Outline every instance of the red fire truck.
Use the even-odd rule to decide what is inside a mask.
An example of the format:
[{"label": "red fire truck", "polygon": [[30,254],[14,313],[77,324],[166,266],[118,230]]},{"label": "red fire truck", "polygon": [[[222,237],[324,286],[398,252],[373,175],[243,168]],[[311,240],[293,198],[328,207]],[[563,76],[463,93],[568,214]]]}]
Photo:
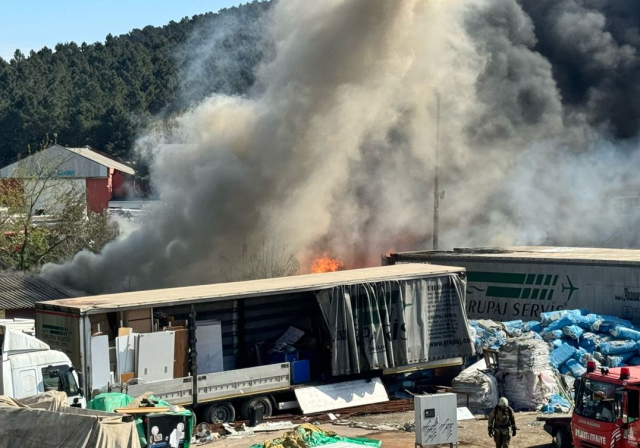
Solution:
[{"label": "red fire truck", "polygon": [[587,365],[587,372],[575,383],[575,406],[572,416],[546,417],[544,429],[553,436],[557,448],[566,448],[572,445],[577,448],[638,448],[640,437],[640,367],[630,367],[612,368],[602,367],[598,370],[594,361],[589,361]]}]

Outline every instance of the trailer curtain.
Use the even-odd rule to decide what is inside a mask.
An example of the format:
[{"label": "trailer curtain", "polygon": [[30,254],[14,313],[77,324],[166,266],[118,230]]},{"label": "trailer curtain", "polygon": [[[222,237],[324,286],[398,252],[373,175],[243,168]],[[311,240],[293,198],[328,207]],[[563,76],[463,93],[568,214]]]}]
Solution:
[{"label": "trailer curtain", "polygon": [[316,297],[331,336],[332,344],[332,375],[343,375],[410,365],[440,359],[474,355],[474,346],[470,340],[465,309],[466,282],[456,274],[430,278],[351,285],[343,285],[316,292]]}]

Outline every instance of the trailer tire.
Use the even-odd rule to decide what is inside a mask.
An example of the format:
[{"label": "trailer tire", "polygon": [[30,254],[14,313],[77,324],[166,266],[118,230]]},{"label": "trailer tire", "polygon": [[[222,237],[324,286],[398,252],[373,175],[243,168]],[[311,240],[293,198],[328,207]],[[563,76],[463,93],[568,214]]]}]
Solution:
[{"label": "trailer tire", "polygon": [[234,407],[231,402],[218,402],[210,405],[205,411],[203,416],[205,421],[212,423],[230,423],[235,421],[236,415],[236,411]]},{"label": "trailer tire", "polygon": [[556,433],[554,437],[554,443],[557,448],[571,448],[572,444],[571,438],[569,433],[566,428],[559,428]]},{"label": "trailer tire", "polygon": [[249,418],[250,409],[262,406],[264,410],[263,413],[263,417],[271,417],[273,413],[273,405],[270,399],[266,396],[257,396],[246,399],[242,402],[240,408],[240,414],[244,420],[248,420]]}]

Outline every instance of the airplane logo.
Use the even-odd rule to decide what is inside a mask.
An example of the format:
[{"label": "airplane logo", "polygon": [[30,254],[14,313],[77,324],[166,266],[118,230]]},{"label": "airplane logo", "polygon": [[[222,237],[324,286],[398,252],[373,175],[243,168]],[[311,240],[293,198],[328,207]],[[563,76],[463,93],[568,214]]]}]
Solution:
[{"label": "airplane logo", "polygon": [[575,287],[570,280],[568,276],[567,277],[566,275],[569,286],[564,286],[566,285],[562,284],[562,292],[564,292],[568,289],[569,293],[567,300],[568,301],[570,300],[572,295],[574,291],[579,290],[579,288]]}]

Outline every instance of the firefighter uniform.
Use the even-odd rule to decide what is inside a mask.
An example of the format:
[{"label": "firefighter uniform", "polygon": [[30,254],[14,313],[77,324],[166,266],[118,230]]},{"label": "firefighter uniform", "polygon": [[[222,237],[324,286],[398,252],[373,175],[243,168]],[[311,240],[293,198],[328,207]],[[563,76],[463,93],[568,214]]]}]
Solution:
[{"label": "firefighter uniform", "polygon": [[489,436],[494,438],[496,448],[508,448],[512,434],[515,437],[517,429],[515,422],[514,412],[508,405],[506,401],[501,399],[501,403],[489,414],[488,427]]}]

